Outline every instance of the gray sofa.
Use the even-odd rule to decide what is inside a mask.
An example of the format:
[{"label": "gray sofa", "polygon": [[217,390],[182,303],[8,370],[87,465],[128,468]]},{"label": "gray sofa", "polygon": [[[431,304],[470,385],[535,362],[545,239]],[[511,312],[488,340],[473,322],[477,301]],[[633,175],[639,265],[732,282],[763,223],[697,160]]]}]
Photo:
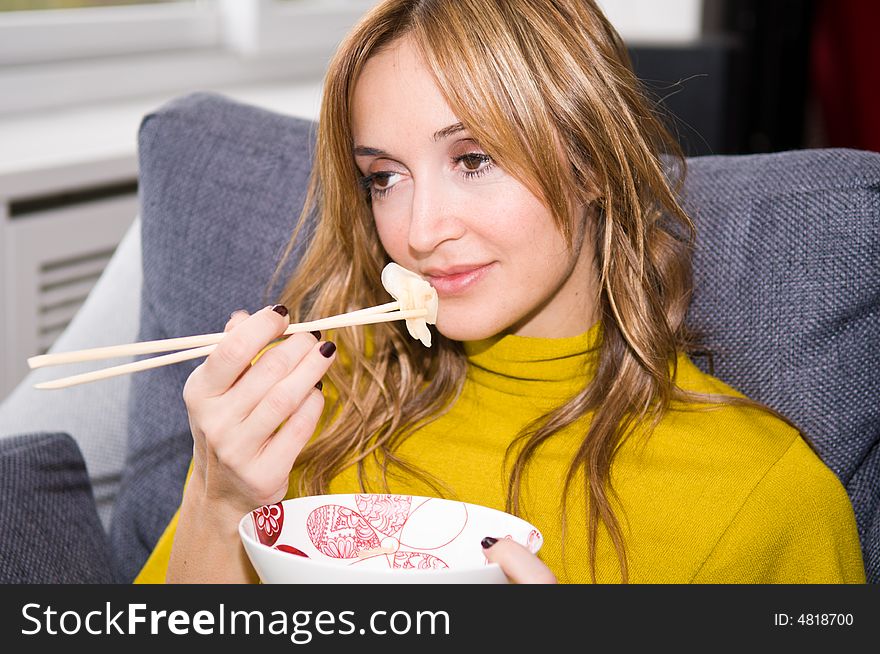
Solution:
[{"label": "gray sofa", "polygon": [[[816,443],[821,455],[846,486],[856,512],[870,582],[880,580],[880,318],[880,154],[846,150],[815,150],[764,155],[693,158],[683,198],[697,225],[696,288],[688,323],[701,335],[706,354],[695,363],[792,418]],[[314,125],[208,94],[194,94],[168,104],[145,118],[139,134],[141,214],[86,304],[53,350],[96,345],[96,332],[106,344],[218,331],[235,308],[254,310],[271,302],[278,290],[266,286],[302,204],[310,164]],[[177,507],[192,447],[180,390],[195,361],[61,391],[41,392],[29,388],[35,380],[70,373],[73,369],[34,371],[0,408],[0,582],[128,582],[134,577]]]}]

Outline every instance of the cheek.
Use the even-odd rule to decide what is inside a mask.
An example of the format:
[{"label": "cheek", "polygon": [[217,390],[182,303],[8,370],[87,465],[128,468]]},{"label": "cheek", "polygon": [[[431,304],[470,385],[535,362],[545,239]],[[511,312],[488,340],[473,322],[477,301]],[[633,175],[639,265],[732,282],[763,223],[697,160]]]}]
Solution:
[{"label": "cheek", "polygon": [[386,210],[381,209],[373,212],[374,224],[380,241],[387,254],[394,260],[404,266],[408,251],[408,233],[406,220],[397,219]]},{"label": "cheek", "polygon": [[557,228],[551,213],[536,197],[519,187],[519,193],[510,193],[498,201],[488,214],[485,223],[485,233],[487,237],[493,239],[499,248],[524,269],[540,268],[554,263],[559,256],[564,256],[567,251],[565,240]]}]

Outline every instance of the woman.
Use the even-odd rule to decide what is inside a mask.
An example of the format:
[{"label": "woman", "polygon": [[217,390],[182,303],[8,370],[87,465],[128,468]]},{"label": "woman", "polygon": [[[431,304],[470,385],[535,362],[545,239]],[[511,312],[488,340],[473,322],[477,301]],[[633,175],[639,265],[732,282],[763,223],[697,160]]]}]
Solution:
[{"label": "woman", "polygon": [[[310,247],[279,304],[256,313],[232,315],[224,341],[190,377],[184,391],[194,442],[193,467],[179,510],[138,580],[150,581],[256,581],[235,530],[243,513],[289,496],[327,492],[390,492],[453,497],[521,514],[540,528],[546,540],[538,558],[496,534],[485,534],[484,551],[516,582],[864,582],[864,575],[852,508],[841,485],[789,423],[692,366],[683,322],[690,296],[692,225],[678,203],[660,156],[678,151],[642,96],[618,36],[592,2],[581,0],[388,0],[369,13],[340,47],[327,76],[312,183],[303,218],[314,211],[319,221]],[[325,342],[319,334],[293,336],[250,363],[289,323],[387,302],[378,273],[389,259],[424,276],[440,295],[436,342],[429,350],[410,338],[400,323],[341,331]]]}]

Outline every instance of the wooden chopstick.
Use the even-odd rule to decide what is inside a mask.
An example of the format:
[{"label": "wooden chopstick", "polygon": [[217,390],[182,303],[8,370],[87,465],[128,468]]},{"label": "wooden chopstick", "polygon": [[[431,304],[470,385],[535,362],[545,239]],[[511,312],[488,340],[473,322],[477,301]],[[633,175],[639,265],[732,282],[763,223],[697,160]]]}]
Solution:
[{"label": "wooden chopstick", "polygon": [[[160,356],[40,383],[33,385],[37,389],[58,389],[168,365],[209,355],[217,346],[217,342],[207,345]],[[324,330],[426,317],[428,312],[424,309],[409,310],[380,313],[362,313],[368,310],[363,310],[303,323],[297,323],[289,326],[284,335],[305,331]],[[297,328],[293,332],[290,328]]]},{"label": "wooden chopstick", "polygon": [[[56,365],[156,353],[200,347],[219,343],[225,333],[215,333],[193,336],[181,337],[102,347],[39,355],[31,357],[27,360],[31,369]],[[332,329],[337,325],[320,326],[330,320],[356,318],[361,316],[389,312],[399,309],[399,304],[395,301],[318,320],[291,324],[285,331],[286,335],[324,329]]]}]

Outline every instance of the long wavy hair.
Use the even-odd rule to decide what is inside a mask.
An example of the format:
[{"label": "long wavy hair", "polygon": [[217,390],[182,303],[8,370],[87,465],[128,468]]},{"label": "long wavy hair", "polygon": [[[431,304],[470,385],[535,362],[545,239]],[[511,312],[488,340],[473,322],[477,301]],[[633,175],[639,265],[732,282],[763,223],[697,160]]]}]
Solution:
[{"label": "long wavy hair", "polygon": [[[593,0],[386,0],[370,11],[343,41],[329,67],[317,133],[316,156],[305,207],[287,252],[309,219],[315,220],[312,242],[281,296],[295,320],[313,319],[388,301],[378,275],[389,259],[381,246],[354,160],[351,121],[353,92],[366,61],[400,37],[412,38],[451,109],[485,151],[548,206],[561,233],[571,242],[576,232],[572,204],[588,205],[595,223],[591,231],[601,288],[598,311],[602,334],[595,377],[574,398],[527,426],[507,450],[507,511],[521,513],[520,488],[527,467],[545,440],[588,415],[589,425],[567,473],[561,514],[566,515],[569,490],[581,472],[586,495],[590,566],[595,581],[598,527],[604,523],[618,557],[622,581],[629,580],[623,532],[612,508],[611,464],[622,441],[644,425],[649,433],[674,401],[736,402],[740,400],[689,395],[675,385],[677,354],[689,348],[684,322],[692,291],[691,255],[695,229],[676,198],[685,160],[634,76],[625,45]],[[344,468],[356,464],[362,491],[388,491],[388,474],[407,473],[429,484],[440,496],[450,493],[443,483],[397,455],[399,443],[453,405],[464,383],[467,363],[461,344],[439,336],[431,349],[411,339],[399,322],[370,329],[340,330],[334,337],[344,355],[343,365],[333,366],[327,374],[339,397],[328,412],[334,416],[296,459],[300,494],[321,494]],[[382,471],[385,489],[367,488],[364,466],[371,457]]]}]

